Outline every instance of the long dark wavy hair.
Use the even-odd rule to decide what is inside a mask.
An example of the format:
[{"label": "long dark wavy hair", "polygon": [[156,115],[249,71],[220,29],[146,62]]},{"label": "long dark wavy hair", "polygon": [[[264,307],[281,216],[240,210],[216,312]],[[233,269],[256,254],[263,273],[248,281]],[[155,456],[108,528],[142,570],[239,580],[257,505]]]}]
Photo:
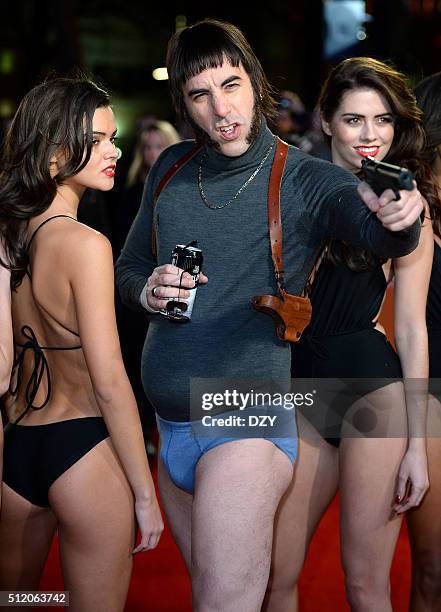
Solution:
[{"label": "long dark wavy hair", "polygon": [[[0,157],[0,232],[6,248],[7,262],[0,261],[1,265],[11,270],[11,285],[14,289],[18,287],[25,273],[28,262],[25,240],[28,220],[41,214],[51,205],[56,194],[58,186],[84,168],[90,159],[93,139],[92,122],[95,109],[110,105],[109,94],[87,78],[54,78],[35,87],[23,98],[8,130]],[[53,178],[50,172],[50,161],[56,153],[61,153],[66,161]]]},{"label": "long dark wavy hair", "polygon": [[166,60],[169,79],[169,86],[174,106],[177,113],[181,118],[186,118],[186,112],[182,87],[188,79],[199,74],[206,69],[221,67],[225,57],[235,68],[241,64],[250,78],[253,89],[256,108],[262,112],[269,120],[276,116],[276,104],[273,96],[274,91],[267,78],[260,63],[243,33],[235,26],[229,23],[212,19],[205,19],[175,33],[169,41]]},{"label": "long dark wavy hair", "polygon": [[[375,90],[389,103],[394,120],[394,138],[390,150],[383,161],[408,168],[413,172],[420,191],[431,207],[436,205],[436,190],[429,165],[424,159],[425,137],[422,122],[422,111],[418,108],[415,97],[406,82],[405,76],[392,67],[385,63],[369,57],[355,57],[340,62],[331,72],[323,85],[319,99],[319,106],[322,117],[326,122],[330,122],[339,108],[343,95],[348,91],[364,88]],[[355,271],[366,269],[378,264],[379,259],[370,252],[358,249],[346,243],[342,243],[337,256],[335,244],[329,243],[327,255],[331,261],[343,261],[351,269]],[[329,144],[332,138],[325,134]]]},{"label": "long dark wavy hair", "polygon": [[[432,168],[434,167],[437,156],[441,156],[440,148],[441,146],[441,71],[435,74],[426,78],[417,85],[414,90],[419,108],[423,111],[423,125],[426,137],[426,147],[423,155]],[[431,214],[434,230],[437,235],[441,238],[441,203],[438,198],[438,206],[431,206]]]}]

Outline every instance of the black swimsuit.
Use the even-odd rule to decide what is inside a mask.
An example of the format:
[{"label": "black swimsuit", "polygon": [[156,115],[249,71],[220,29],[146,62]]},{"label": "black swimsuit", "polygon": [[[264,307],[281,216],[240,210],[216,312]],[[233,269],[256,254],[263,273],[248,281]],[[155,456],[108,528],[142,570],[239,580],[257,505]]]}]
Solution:
[{"label": "black swimsuit", "polygon": [[429,361],[430,389],[431,393],[441,399],[441,247],[435,240],[433,263],[428,295],[427,306],[427,324],[429,344]]},{"label": "black swimsuit", "polygon": [[[15,342],[15,346],[21,349],[14,362],[13,372],[16,376],[15,386],[10,388],[10,393],[16,395],[21,384],[23,365],[26,352],[31,351],[34,357],[34,367],[25,388],[26,408],[16,421],[5,427],[3,480],[12,489],[33,504],[44,507],[49,506],[48,491],[53,482],[97,444],[109,436],[108,432],[102,417],[87,417],[68,420],[42,425],[23,426],[18,424],[29,410],[41,410],[50,401],[51,385],[50,373],[44,351],[51,350],[74,350],[81,349],[81,345],[66,347],[48,347],[40,345],[32,328],[25,324],[20,330],[26,339],[24,343]],[[48,389],[46,397],[40,405],[33,405],[43,376],[46,376]],[[36,228],[28,244],[28,250],[38,230],[45,224],[54,218],[67,217],[67,215],[57,215],[47,219]],[[64,328],[78,338],[78,333]]]},{"label": "black swimsuit", "polygon": [[[299,342],[292,345],[292,373],[295,378],[315,378],[350,379],[350,390],[333,398],[330,414],[319,428],[328,442],[338,446],[343,416],[358,397],[389,384],[392,379],[401,379],[402,373],[399,358],[384,334],[374,328],[373,321],[379,312],[387,286],[386,280],[380,263],[367,271],[354,272],[342,263],[335,264],[325,259],[320,266],[313,283],[310,297],[313,309],[312,320]],[[305,415],[310,420],[316,416],[311,408]],[[339,253],[338,243],[335,250]]]}]

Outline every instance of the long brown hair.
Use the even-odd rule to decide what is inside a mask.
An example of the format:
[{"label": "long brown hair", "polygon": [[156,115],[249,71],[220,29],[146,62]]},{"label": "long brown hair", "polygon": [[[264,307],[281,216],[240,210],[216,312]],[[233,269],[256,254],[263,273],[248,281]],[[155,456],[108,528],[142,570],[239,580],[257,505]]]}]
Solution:
[{"label": "long brown hair", "polygon": [[[415,97],[408,85],[405,76],[392,67],[385,63],[369,57],[355,57],[340,62],[331,72],[323,85],[319,99],[320,112],[325,121],[330,122],[338,109],[344,94],[348,91],[364,88],[375,90],[389,103],[394,119],[394,137],[392,145],[384,161],[409,168],[413,173],[420,191],[431,207],[436,199],[436,191],[430,169],[424,157],[425,137],[422,122],[422,111],[418,108]],[[356,270],[365,269],[378,263],[378,258],[368,251],[361,251],[348,244],[343,244],[341,258],[350,269]],[[330,260],[338,260],[332,243],[328,252]],[[325,135],[329,143],[332,137]]]},{"label": "long brown hair", "polygon": [[[56,194],[58,185],[84,168],[90,159],[93,137],[92,121],[95,109],[109,105],[109,95],[87,78],[56,78],[38,85],[25,95],[14,117],[6,136],[0,160],[0,231],[6,248],[7,262],[0,261],[1,265],[11,269],[11,288],[17,288],[25,273],[29,258],[24,244],[28,220],[41,214],[51,205]],[[62,149],[66,162],[54,178],[50,173],[50,159]]]},{"label": "long brown hair", "polygon": [[[423,125],[426,137],[426,146],[424,152],[424,157],[433,169],[437,155],[441,155],[440,151],[441,143],[441,71],[426,78],[417,85],[414,90],[418,105],[424,114],[423,119]],[[441,238],[441,202],[439,196],[437,203],[429,202],[430,209],[434,230],[437,235]],[[440,185],[438,193],[441,194],[441,187]],[[436,177],[439,181],[440,177]]]}]

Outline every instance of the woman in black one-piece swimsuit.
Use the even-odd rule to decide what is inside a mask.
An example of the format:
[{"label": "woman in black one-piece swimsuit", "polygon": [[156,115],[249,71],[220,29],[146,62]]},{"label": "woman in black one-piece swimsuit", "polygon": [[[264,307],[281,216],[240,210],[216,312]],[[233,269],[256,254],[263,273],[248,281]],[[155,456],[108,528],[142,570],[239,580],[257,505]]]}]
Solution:
[{"label": "woman in black one-piece swimsuit", "polygon": [[430,488],[420,507],[407,515],[407,522],[412,554],[412,579],[411,612],[425,612],[429,610],[441,610],[441,211],[441,72],[422,81],[415,89],[417,102],[424,114],[423,123],[427,138],[426,157],[433,171],[438,195],[438,208],[434,207],[431,211],[434,234],[434,255],[427,304],[427,324],[429,344],[429,362],[430,384],[427,442],[427,448]]},{"label": "woman in black one-piece swimsuit", "polygon": [[[403,511],[420,503],[428,485],[424,434],[425,394],[405,396],[401,377],[427,380],[428,364],[425,307],[432,257],[433,242],[431,224],[427,218],[423,225],[420,243],[416,251],[391,263],[359,250],[356,245],[330,243],[318,263],[312,281],[311,298],[313,309],[312,321],[299,343],[293,346],[293,377],[311,378],[318,397],[326,381],[348,379],[339,393],[325,394],[326,410],[314,406],[299,416],[300,445],[298,462],[292,486],[280,510],[273,559],[273,573],[265,611],[296,611],[293,593],[311,539],[317,525],[336,492],[340,488],[342,558],[347,598],[353,610],[390,611],[389,573]],[[355,173],[360,170],[363,157],[371,156],[378,160],[408,167],[415,173],[419,188],[425,197],[430,173],[422,161],[423,137],[420,112],[401,75],[383,63],[367,58],[352,58],[341,63],[333,70],[322,90],[320,101],[323,129],[330,142],[333,162]],[[395,333],[398,356],[377,321],[388,282],[395,276]],[[407,480],[412,484],[410,492],[406,488]]]}]

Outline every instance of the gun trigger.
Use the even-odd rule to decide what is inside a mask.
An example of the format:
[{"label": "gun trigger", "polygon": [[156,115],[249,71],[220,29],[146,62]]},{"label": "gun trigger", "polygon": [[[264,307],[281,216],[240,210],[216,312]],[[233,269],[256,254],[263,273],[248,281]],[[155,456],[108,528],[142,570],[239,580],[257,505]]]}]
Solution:
[{"label": "gun trigger", "polygon": [[395,197],[395,201],[397,201],[401,199],[401,198],[400,194],[398,190],[396,190],[394,191]]}]

